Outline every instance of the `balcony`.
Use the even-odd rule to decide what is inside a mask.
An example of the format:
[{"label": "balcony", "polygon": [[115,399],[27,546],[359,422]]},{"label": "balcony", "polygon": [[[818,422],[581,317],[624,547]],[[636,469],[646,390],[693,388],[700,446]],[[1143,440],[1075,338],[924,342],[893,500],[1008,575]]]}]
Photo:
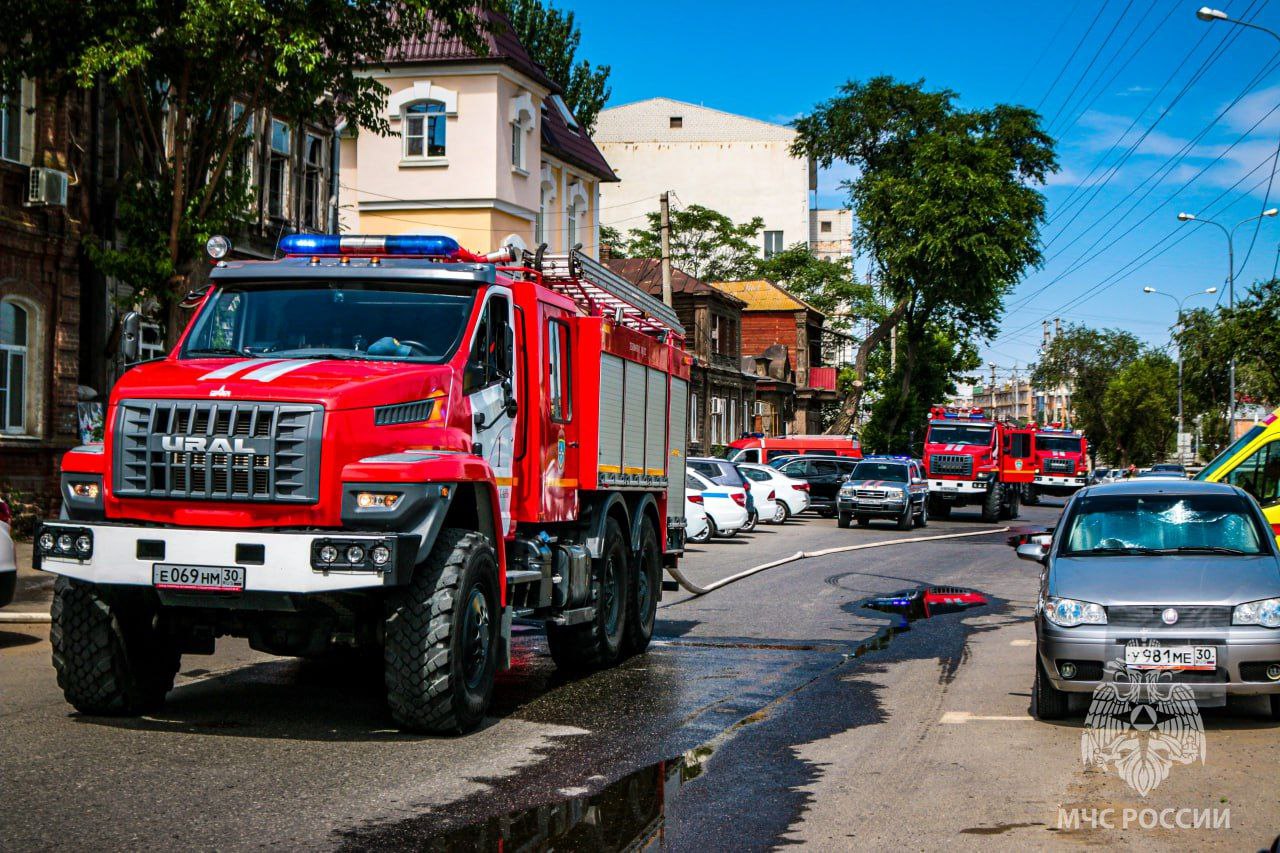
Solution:
[{"label": "balcony", "polygon": [[833,391],[837,390],[837,377],[838,371],[836,367],[811,367],[808,373],[809,387],[819,390]]}]

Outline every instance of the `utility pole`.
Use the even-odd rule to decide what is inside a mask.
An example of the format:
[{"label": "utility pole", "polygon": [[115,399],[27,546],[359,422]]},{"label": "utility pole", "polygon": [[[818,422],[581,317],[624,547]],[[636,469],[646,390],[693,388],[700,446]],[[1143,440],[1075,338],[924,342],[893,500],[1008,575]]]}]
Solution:
[{"label": "utility pole", "polygon": [[991,382],[990,380],[991,395],[991,417],[996,418],[996,363],[989,363]]},{"label": "utility pole", "polygon": [[1015,362],[1012,374],[1013,400],[1013,415],[1015,422],[1020,418],[1020,389],[1018,371]]},{"label": "utility pole", "polygon": [[660,196],[660,223],[662,292],[663,303],[669,307],[673,306],[671,275],[670,236],[669,192],[664,190]]}]

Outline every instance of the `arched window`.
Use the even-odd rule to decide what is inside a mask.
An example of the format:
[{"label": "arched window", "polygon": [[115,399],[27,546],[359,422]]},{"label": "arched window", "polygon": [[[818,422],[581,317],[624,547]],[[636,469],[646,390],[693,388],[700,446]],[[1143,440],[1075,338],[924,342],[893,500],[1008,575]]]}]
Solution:
[{"label": "arched window", "polygon": [[405,108],[403,130],[404,158],[442,157],[446,155],[446,108],[443,102],[427,100],[408,104]]},{"label": "arched window", "polygon": [[28,357],[28,348],[30,336],[30,319],[28,310],[13,301],[0,302],[0,433],[24,433],[26,428]]}]

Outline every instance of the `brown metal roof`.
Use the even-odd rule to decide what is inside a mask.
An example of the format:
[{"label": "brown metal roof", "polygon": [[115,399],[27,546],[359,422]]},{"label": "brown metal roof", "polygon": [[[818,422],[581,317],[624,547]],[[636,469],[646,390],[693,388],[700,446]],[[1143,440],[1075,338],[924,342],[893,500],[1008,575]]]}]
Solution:
[{"label": "brown metal roof", "polygon": [[424,64],[440,62],[461,63],[499,62],[515,68],[543,86],[558,94],[561,90],[546,74],[542,67],[529,56],[507,18],[496,11],[486,10],[491,26],[483,29],[480,34],[488,48],[487,55],[481,55],[464,43],[460,37],[446,35],[443,24],[436,22],[427,36],[408,40],[390,51],[383,61],[386,65],[407,64]]},{"label": "brown metal roof", "polygon": [[[656,258],[630,258],[604,260],[609,269],[638,286],[643,287],[651,294],[660,297],[662,292],[661,260]],[[746,305],[743,301],[732,295],[718,289],[684,272],[673,266],[671,278],[673,294],[701,295],[705,294],[717,296],[731,303]]]},{"label": "brown metal roof", "polygon": [[587,171],[604,182],[617,182],[619,179],[592,140],[580,127],[569,127],[558,107],[548,98],[541,112],[541,135],[543,152],[550,154],[567,163]]}]

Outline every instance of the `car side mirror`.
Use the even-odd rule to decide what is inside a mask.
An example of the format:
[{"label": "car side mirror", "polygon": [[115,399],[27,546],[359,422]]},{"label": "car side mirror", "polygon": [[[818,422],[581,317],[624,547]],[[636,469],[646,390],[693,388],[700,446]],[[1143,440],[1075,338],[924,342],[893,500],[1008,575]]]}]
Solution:
[{"label": "car side mirror", "polygon": [[464,388],[467,393],[478,389],[485,384],[486,366],[483,361],[472,359],[467,362],[464,368]]},{"label": "car side mirror", "polygon": [[1017,556],[1021,559],[1043,564],[1047,560],[1048,554],[1048,546],[1040,543],[1032,542],[1017,546],[1016,552]]},{"label": "car side mirror", "polygon": [[121,322],[121,332],[120,351],[125,363],[137,362],[140,349],[141,315],[137,312],[131,311],[125,314]]}]

